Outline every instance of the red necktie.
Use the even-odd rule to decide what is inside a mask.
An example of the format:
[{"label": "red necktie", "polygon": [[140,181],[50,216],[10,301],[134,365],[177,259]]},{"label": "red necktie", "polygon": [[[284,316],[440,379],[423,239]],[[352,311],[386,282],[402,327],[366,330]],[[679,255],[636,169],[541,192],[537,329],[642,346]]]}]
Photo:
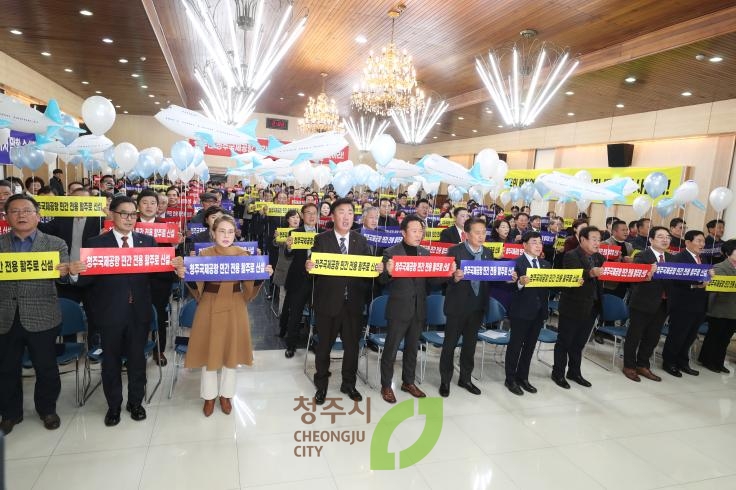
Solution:
[{"label": "red necktie", "polygon": [[699,256],[697,255],[694,256],[694,257],[697,264],[701,264],[701,260]]},{"label": "red necktie", "polygon": [[461,241],[466,241],[466,232],[462,231],[460,235],[461,237]]},{"label": "red necktie", "polygon": [[[664,254],[659,254],[658,258],[658,262],[661,263],[665,262],[665,258]],[[667,297],[666,293],[663,289],[662,295],[662,299],[666,299]]]}]

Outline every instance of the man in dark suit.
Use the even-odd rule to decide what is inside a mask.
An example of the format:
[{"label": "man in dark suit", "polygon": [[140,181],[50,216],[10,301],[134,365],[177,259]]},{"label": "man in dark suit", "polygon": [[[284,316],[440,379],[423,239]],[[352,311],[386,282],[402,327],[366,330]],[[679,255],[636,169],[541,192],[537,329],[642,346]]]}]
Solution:
[{"label": "man in dark suit", "polygon": [[523,212],[519,212],[515,218],[516,227],[511,230],[507,238],[507,242],[512,243],[518,243],[522,242],[523,235],[531,230],[529,225],[530,217],[527,213]]},{"label": "man in dark suit", "polygon": [[541,234],[537,232],[527,232],[521,238],[524,248],[524,254],[516,260],[515,271],[518,277],[517,288],[512,297],[509,309],[509,316],[511,324],[510,338],[505,357],[505,367],[506,375],[505,386],[513,393],[517,395],[523,395],[523,390],[533,394],[538,390],[528,381],[529,369],[540,331],[548,315],[548,307],[549,289],[545,287],[526,287],[530,280],[527,274],[527,268],[551,268],[551,264],[545,260],[540,258],[543,248]]},{"label": "man in dark suit", "polygon": [[[663,369],[669,374],[676,377],[681,377],[683,372],[689,375],[696,376],[700,373],[689,366],[689,354],[692,344],[697,336],[699,328],[705,319],[708,302],[708,296],[705,290],[706,283],[702,282],[672,280],[670,284],[668,301],[669,329],[662,352],[663,364]],[[705,237],[702,231],[690,230],[685,233],[684,238],[685,249],[672,257],[672,262],[687,264],[701,264],[700,254],[705,246]]]},{"label": "man in dark suit", "polygon": [[[35,409],[47,430],[59,429],[60,419],[56,412],[56,405],[61,386],[56,358],[55,344],[62,319],[53,278],[28,280],[0,280],[0,413],[2,417],[0,432],[5,435],[9,434],[15,425],[23,421],[22,359],[27,348],[36,376],[34,397]],[[10,232],[0,236],[0,253],[20,255],[29,252],[58,252],[60,263],[57,268],[60,272],[60,281],[74,280],[82,268],[79,262],[70,265],[66,244],[60,239],[37,230],[40,218],[38,202],[23,193],[8,197],[3,209],[7,216]]]},{"label": "man in dark suit", "polygon": [[[407,216],[401,223],[402,242],[386,249],[383,254],[385,266],[384,271],[379,278],[380,284],[389,285],[389,297],[386,308],[386,318],[388,322],[387,336],[381,358],[381,396],[387,403],[396,403],[395,395],[391,387],[395,360],[400,344],[404,341],[401,390],[410,393],[413,397],[421,398],[427,396],[415,385],[415,372],[419,337],[426,320],[426,296],[428,292],[428,280],[423,277],[401,278],[392,278],[395,256],[430,256],[429,251],[419,245],[423,239],[425,227],[420,217],[412,214]],[[443,281],[433,281],[439,283]]]},{"label": "man in dark suit", "polygon": [[[90,276],[81,276],[80,285],[90,285],[95,294],[90,306],[93,321],[100,326],[103,353],[102,366],[102,383],[108,407],[104,425],[113,426],[119,424],[122,401],[122,389],[121,370],[122,356],[127,357],[128,395],[126,407],[134,421],[146,419],[146,412],[142,405],[146,383],[146,371],[144,349],[152,315],[152,304],[150,280],[151,274],[138,274],[133,273]],[[84,247],[93,248],[121,248],[156,247],[154,237],[133,232],[137,217],[135,201],[128,196],[118,196],[110,204],[114,225],[111,231],[88,240]]]},{"label": "man in dark suit", "polygon": [[661,378],[651,371],[649,361],[659,341],[663,324],[667,315],[667,281],[661,280],[651,280],[651,276],[656,269],[656,264],[661,262],[670,261],[671,257],[667,251],[670,239],[669,230],[665,227],[658,226],[650,228],[648,238],[651,245],[635,256],[634,263],[643,264],[652,264],[652,269],[646,281],[632,284],[629,300],[630,319],[624,345],[624,365],[623,372],[626,377],[637,382],[641,381],[640,375],[653,381],[661,381]]},{"label": "man in dark suit", "polygon": [[453,215],[455,219],[454,225],[446,228],[440,233],[440,242],[458,244],[465,240],[466,236],[466,232],[464,228],[464,224],[468,220],[469,216],[468,210],[463,207],[458,207],[453,210]]},{"label": "man in dark suit", "polygon": [[63,174],[63,170],[58,168],[53,170],[52,177],[49,181],[49,186],[54,192],[56,196],[65,196],[65,189],[64,185],[62,181]]},{"label": "man in dark suit", "polygon": [[[294,357],[299,337],[299,329],[304,307],[312,299],[313,283],[312,279],[306,271],[305,263],[311,254],[310,250],[303,249],[291,250],[293,239],[290,235],[286,240],[285,256],[292,257],[285,282],[286,296],[284,302],[287,306],[288,316],[286,327],[286,344],[285,357],[290,358]],[[303,222],[302,226],[293,231],[297,232],[310,232],[319,233],[323,230],[318,229],[318,209],[315,203],[302,205],[301,211]]]},{"label": "man in dark suit", "polygon": [[398,227],[399,225],[398,221],[390,214],[392,210],[392,206],[391,201],[387,198],[381,198],[379,202],[379,215],[378,226],[383,227]]},{"label": "man in dark suit", "polygon": [[474,358],[477,339],[477,331],[481,324],[483,316],[487,308],[489,295],[488,282],[463,280],[463,272],[460,266],[462,260],[493,260],[493,255],[490,249],[482,246],[485,240],[486,225],[484,221],[478,218],[471,218],[464,221],[465,242],[449,248],[447,254],[455,259],[456,269],[452,277],[447,283],[444,311],[447,321],[439,366],[441,380],[439,390],[440,396],[447,397],[454,370],[454,351],[461,335],[463,340],[460,358],[460,373],[458,385],[477,395],[481,393],[480,389],[472,383],[471,377],[474,366]]},{"label": "man in dark suit", "polygon": [[[651,220],[647,218],[642,218],[638,220],[636,227],[637,227],[637,234],[630,242],[635,250],[643,251],[647,248],[649,244],[648,239],[650,232]],[[669,231],[668,234],[669,237]]]},{"label": "man in dark suit", "polygon": [[[317,276],[314,280],[314,289],[320,293],[314,296],[314,309],[316,317],[316,327],[320,338],[315,350],[315,362],[316,370],[314,381],[316,388],[315,403],[322,405],[325,400],[328,386],[331,349],[339,333],[343,344],[342,381],[340,391],[355,401],[362,401],[362,396],[355,387],[358,363],[359,343],[362,327],[362,315],[366,300],[366,292],[371,282],[363,278],[340,276]],[[354,220],[354,204],[350,199],[341,198],[332,203],[331,214],[334,225],[333,229],[315,236],[312,252],[333,253],[356,255],[371,255],[366,239],[361,234],[350,230]],[[307,260],[304,265],[309,272],[314,266],[314,262]],[[376,267],[379,273],[383,270],[383,265],[379,263]]]},{"label": "man in dark suit", "polygon": [[558,337],[554,349],[554,364],[551,378],[559,386],[568,390],[570,386],[564,376],[567,368],[567,378],[585,387],[590,387],[591,383],[584,378],[581,373],[582,352],[592,331],[594,320],[600,310],[602,286],[597,278],[601,273],[605,258],[598,252],[601,239],[601,232],[597,227],[589,226],[582,229],[578,234],[579,246],[563,255],[563,269],[584,269],[579,288],[564,288],[560,296],[559,309]]}]

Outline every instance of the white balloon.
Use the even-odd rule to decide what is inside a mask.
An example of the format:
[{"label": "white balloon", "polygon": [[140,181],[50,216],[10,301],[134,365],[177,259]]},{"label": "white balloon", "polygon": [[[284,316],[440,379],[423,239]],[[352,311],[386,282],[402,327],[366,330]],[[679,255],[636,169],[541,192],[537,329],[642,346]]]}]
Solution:
[{"label": "white balloon", "polygon": [[119,144],[115,147],[114,154],[115,161],[122,170],[129,173],[136,166],[139,157],[139,153],[136,147],[132,143],[124,142]]},{"label": "white balloon", "polygon": [[407,191],[406,192],[408,197],[412,199],[415,198],[419,190],[419,184],[415,182],[414,182],[407,187]]},{"label": "white balloon", "polygon": [[640,195],[632,201],[632,206],[638,218],[642,218],[652,207],[652,199],[644,195]]},{"label": "white balloon", "polygon": [[685,204],[693,201],[697,198],[699,191],[698,185],[695,181],[691,180],[687,180],[680,185],[673,193],[673,201],[680,204]]},{"label": "white balloon", "polygon": [[178,172],[174,164],[167,174],[167,177],[170,181],[175,182],[179,177]]},{"label": "white balloon", "polygon": [[89,97],[85,100],[82,106],[82,115],[85,123],[92,133],[96,135],[102,135],[108,131],[113,125],[115,121],[116,115],[115,109],[113,105],[107,98],[97,95]]},{"label": "white balloon", "polygon": [[370,150],[374,159],[378,165],[385,166],[393,159],[396,152],[396,141],[388,134],[384,133],[374,139],[373,143]]},{"label": "white balloon", "polygon": [[313,175],[312,166],[307,162],[302,162],[292,169],[292,172],[297,182],[301,186],[306,187],[311,183],[313,179]]},{"label": "white balloon", "polygon": [[476,156],[475,163],[479,165],[480,169],[480,173],[482,177],[487,179],[493,177],[497,170],[499,161],[497,152],[489,147],[480,151]]},{"label": "white balloon", "polygon": [[313,172],[313,179],[317,184],[319,188],[323,188],[330,183],[332,177],[329,168],[324,165],[318,165]]},{"label": "white balloon", "polygon": [[508,164],[502,160],[498,160],[495,173],[493,179],[500,185],[502,185],[506,175],[508,172]]},{"label": "white balloon", "polygon": [[56,153],[48,152],[43,152],[44,156],[44,161],[47,165],[51,165],[55,163],[56,161],[57,155]]},{"label": "white balloon", "polygon": [[422,184],[422,187],[425,192],[425,193],[435,195],[437,194],[439,190],[440,182],[438,181],[429,181],[425,179]]},{"label": "white balloon", "polygon": [[150,147],[140,151],[141,155],[147,154],[152,156],[156,164],[160,165],[164,159],[164,155],[162,150],[157,147]]},{"label": "white balloon", "polygon": [[511,201],[511,196],[510,191],[506,190],[499,195],[500,200],[503,206],[504,206],[508,205]]},{"label": "white balloon", "polygon": [[576,173],[574,177],[581,182],[590,183],[592,179],[592,176],[589,171],[585,170],[581,170]]},{"label": "white balloon", "polygon": [[205,171],[208,171],[208,167],[205,161],[201,161],[196,167],[194,167],[195,174],[200,177],[203,177]]},{"label": "white balloon", "polygon": [[584,212],[587,210],[590,205],[590,201],[585,199],[578,199],[576,202],[578,209],[579,212]]},{"label": "white balloon", "polygon": [[712,190],[709,196],[710,203],[715,210],[719,213],[721,212],[730,205],[733,199],[733,191],[726,187],[719,187]]},{"label": "white balloon", "polygon": [[179,172],[179,177],[182,181],[186,183],[190,181],[195,175],[195,167],[194,167],[190,165],[184,170]]}]

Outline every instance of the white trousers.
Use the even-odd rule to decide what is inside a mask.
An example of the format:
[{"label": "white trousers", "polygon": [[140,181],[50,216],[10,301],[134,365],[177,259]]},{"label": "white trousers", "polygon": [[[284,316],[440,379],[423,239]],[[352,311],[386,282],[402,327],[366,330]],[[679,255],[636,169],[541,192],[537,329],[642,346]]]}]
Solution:
[{"label": "white trousers", "polygon": [[209,371],[203,366],[201,376],[200,397],[206,400],[215,399],[218,395],[227,398],[233,398],[235,393],[236,381],[236,370],[224,367],[221,370],[220,382],[218,391],[218,371]]}]

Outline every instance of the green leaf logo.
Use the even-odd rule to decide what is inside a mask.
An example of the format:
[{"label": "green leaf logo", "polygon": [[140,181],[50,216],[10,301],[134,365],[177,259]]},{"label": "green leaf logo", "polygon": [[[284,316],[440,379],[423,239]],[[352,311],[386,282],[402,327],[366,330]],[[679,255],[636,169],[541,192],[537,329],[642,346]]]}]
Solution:
[{"label": "green leaf logo", "polygon": [[[396,454],[388,451],[389,440],[396,428],[404,421],[414,416],[414,400],[410,399],[400,403],[389,410],[379,421],[371,440],[370,459],[371,470],[391,470],[395,469]],[[399,470],[411,466],[419,462],[433,449],[439,438],[443,423],[443,399],[437,397],[417,399],[418,405],[418,415],[426,415],[426,420],[424,430],[417,441],[409,447],[399,452]]]}]

